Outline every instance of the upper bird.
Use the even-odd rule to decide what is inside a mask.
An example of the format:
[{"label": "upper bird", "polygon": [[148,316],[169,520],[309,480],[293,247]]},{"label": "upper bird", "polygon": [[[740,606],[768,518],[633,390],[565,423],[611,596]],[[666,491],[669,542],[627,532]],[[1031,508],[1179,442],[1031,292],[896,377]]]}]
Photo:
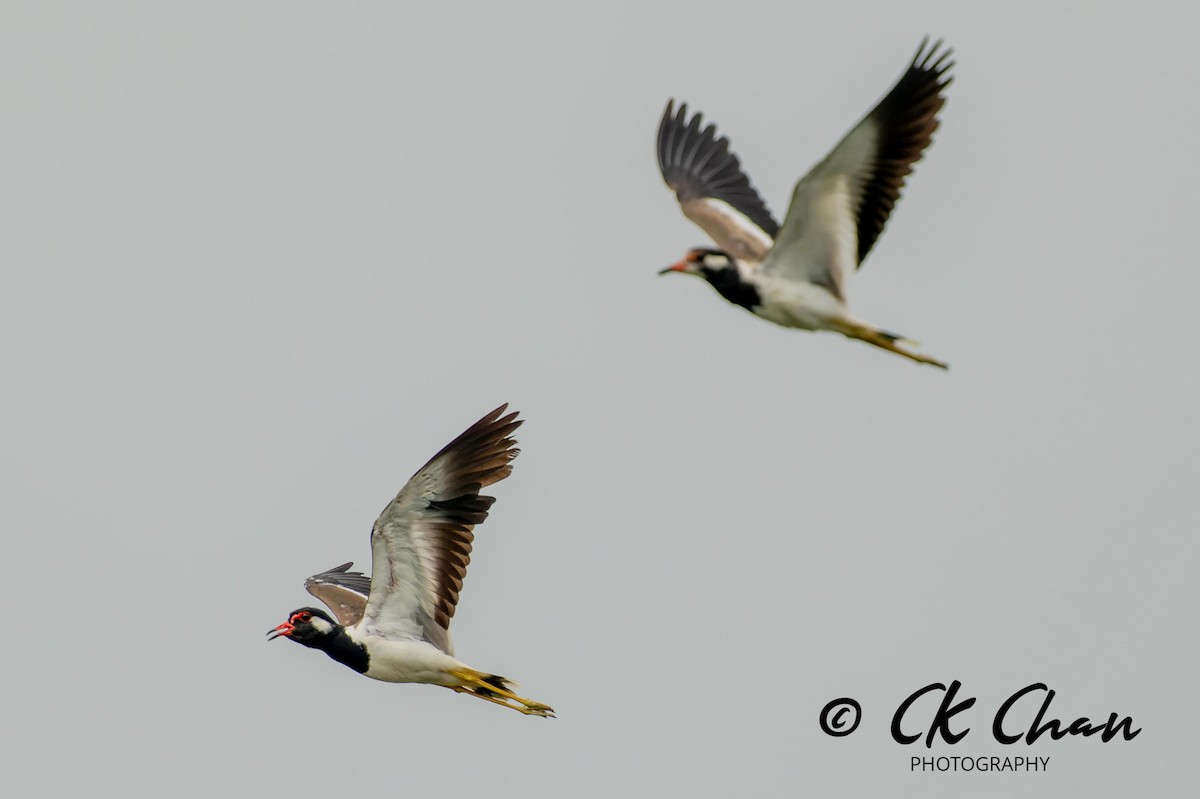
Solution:
[{"label": "upper bird", "polygon": [[320,609],[307,606],[291,612],[286,621],[269,631],[268,638],[285,637],[326,654],[366,676],[383,681],[429,683],[466,693],[529,715],[553,716],[552,707],[513,694],[508,679],[466,666],[454,656],[448,629],[470,559],[474,526],[484,522],[494,498],[478,492],[512,473],[510,462],[519,452],[511,435],[522,423],[516,412],[506,414],[504,404],[468,428],[417,471],[377,518],[371,533],[372,577],[348,570],[351,562],[309,578],[304,587],[332,610],[336,620]]},{"label": "upper bird", "polygon": [[780,228],[730,150],[727,137],[716,135],[715,124],[704,127],[700,113],[688,118],[686,104],[668,103],[658,131],[658,162],[665,182],[676,194],[685,215],[707,232],[721,249],[693,248],[681,261],[659,272],[692,274],[707,280],[723,297],[761,317],[785,327],[835,331],[923,363],[948,369],[945,363],[902,347],[903,338],[849,315],[846,299],[847,276],[862,263],[883,229],[913,166],[931,142],[954,62],[940,40],[929,47],[927,39],[922,41],[909,67],[889,93],[831,151],[796,184],[784,223]]}]

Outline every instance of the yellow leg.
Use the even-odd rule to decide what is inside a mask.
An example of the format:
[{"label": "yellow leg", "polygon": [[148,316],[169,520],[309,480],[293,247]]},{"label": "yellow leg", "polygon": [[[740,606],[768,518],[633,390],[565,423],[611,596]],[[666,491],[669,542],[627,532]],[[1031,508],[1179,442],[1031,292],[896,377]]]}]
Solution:
[{"label": "yellow leg", "polygon": [[910,359],[916,362],[927,364],[943,369],[948,370],[948,364],[924,355],[903,349],[891,337],[864,325],[842,322],[833,324],[835,330],[850,338],[859,340]]},{"label": "yellow leg", "polygon": [[487,675],[483,672],[472,671],[450,671],[451,675],[466,683],[460,686],[448,686],[457,692],[462,692],[520,712],[526,715],[553,717],[554,711],[550,706],[519,696],[484,679]]}]

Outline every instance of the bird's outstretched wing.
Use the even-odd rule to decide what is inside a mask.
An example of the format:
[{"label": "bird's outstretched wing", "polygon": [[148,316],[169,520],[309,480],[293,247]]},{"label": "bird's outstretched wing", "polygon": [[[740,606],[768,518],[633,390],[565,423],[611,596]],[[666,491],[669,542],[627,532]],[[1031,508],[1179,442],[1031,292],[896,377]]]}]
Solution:
[{"label": "bird's outstretched wing", "polygon": [[350,572],[353,562],[349,562],[310,577],[305,582],[305,589],[331,609],[339,622],[344,626],[351,626],[357,623],[363,616],[370,591],[371,579],[361,572]]},{"label": "bird's outstretched wing", "polygon": [[704,127],[701,113],[687,119],[687,103],[681,104],[676,113],[673,100],[668,102],[659,127],[657,143],[659,167],[665,182],[675,192],[684,214],[704,230],[723,251],[747,263],[759,263],[771,247],[778,225],[760,196],[742,170],[737,156],[730,151],[728,138],[717,137],[715,124]]},{"label": "bird's outstretched wing", "polygon": [[943,91],[951,83],[952,49],[942,49],[941,40],[928,47],[928,39],[923,40],[908,69],[888,94],[842,139],[836,147],[795,185],[791,203],[773,249],[762,266],[762,271],[822,285],[844,301],[846,277],[864,260],[883,229],[914,165],[929,145],[939,122],[937,115],[945,101]]},{"label": "bird's outstretched wing", "polygon": [[479,491],[511,474],[511,461],[518,453],[511,435],[521,424],[516,412],[506,414],[504,404],[474,424],[432,458],[409,481],[375,521],[371,537],[373,558],[370,594],[361,625],[368,632],[395,638],[422,638],[448,651],[448,629],[470,561],[474,526],[484,521],[495,498],[479,495]]}]

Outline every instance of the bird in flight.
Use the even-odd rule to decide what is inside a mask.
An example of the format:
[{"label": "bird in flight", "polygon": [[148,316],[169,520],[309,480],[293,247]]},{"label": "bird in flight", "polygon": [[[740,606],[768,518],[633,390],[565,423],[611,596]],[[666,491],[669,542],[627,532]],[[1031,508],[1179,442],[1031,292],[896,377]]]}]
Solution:
[{"label": "bird in flight", "polygon": [[689,119],[685,102],[676,111],[673,100],[668,103],[658,131],[658,160],[663,179],[675,193],[685,215],[707,232],[719,248],[694,248],[658,274],[691,274],[708,281],[723,298],[783,327],[837,332],[920,362],[946,369],[947,364],[904,347],[912,342],[852,316],[847,308],[847,278],[865,259],[885,225],[914,163],[920,159],[938,125],[944,90],[951,83],[952,51],[925,39],[896,85],[821,161],[796,183],[783,225],[779,226],[744,172],[726,137],[717,137],[715,125],[704,126],[699,112]]},{"label": "bird in flight", "polygon": [[469,667],[455,658],[449,630],[472,551],[473,528],[484,521],[495,498],[479,494],[480,490],[507,477],[518,451],[511,435],[522,423],[516,412],[507,413],[504,404],[468,428],[417,471],[377,518],[371,533],[372,576],[350,571],[351,562],[308,578],[304,587],[333,611],[333,616],[313,606],[291,611],[286,620],[267,633],[269,640],[283,636],[307,647],[324,651],[329,657],[370,678],[388,682],[435,684],[534,716],[553,717],[552,707],[514,694],[509,679]]}]

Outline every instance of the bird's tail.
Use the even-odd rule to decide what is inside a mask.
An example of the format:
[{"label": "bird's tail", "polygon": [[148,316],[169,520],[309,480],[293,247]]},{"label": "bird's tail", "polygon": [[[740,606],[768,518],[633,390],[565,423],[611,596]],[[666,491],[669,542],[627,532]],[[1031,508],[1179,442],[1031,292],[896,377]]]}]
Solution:
[{"label": "bird's tail", "polygon": [[461,684],[457,686],[450,686],[453,690],[475,696],[525,714],[546,717],[554,717],[554,710],[549,706],[517,695],[511,690],[516,685],[510,680],[501,676],[466,668],[450,672],[453,676],[460,680]]},{"label": "bird's tail", "polygon": [[852,339],[856,339],[897,354],[917,362],[931,365],[943,369],[949,369],[948,364],[905,348],[901,344],[917,346],[916,342],[899,335],[878,329],[864,322],[852,319],[833,320],[833,329]]}]

